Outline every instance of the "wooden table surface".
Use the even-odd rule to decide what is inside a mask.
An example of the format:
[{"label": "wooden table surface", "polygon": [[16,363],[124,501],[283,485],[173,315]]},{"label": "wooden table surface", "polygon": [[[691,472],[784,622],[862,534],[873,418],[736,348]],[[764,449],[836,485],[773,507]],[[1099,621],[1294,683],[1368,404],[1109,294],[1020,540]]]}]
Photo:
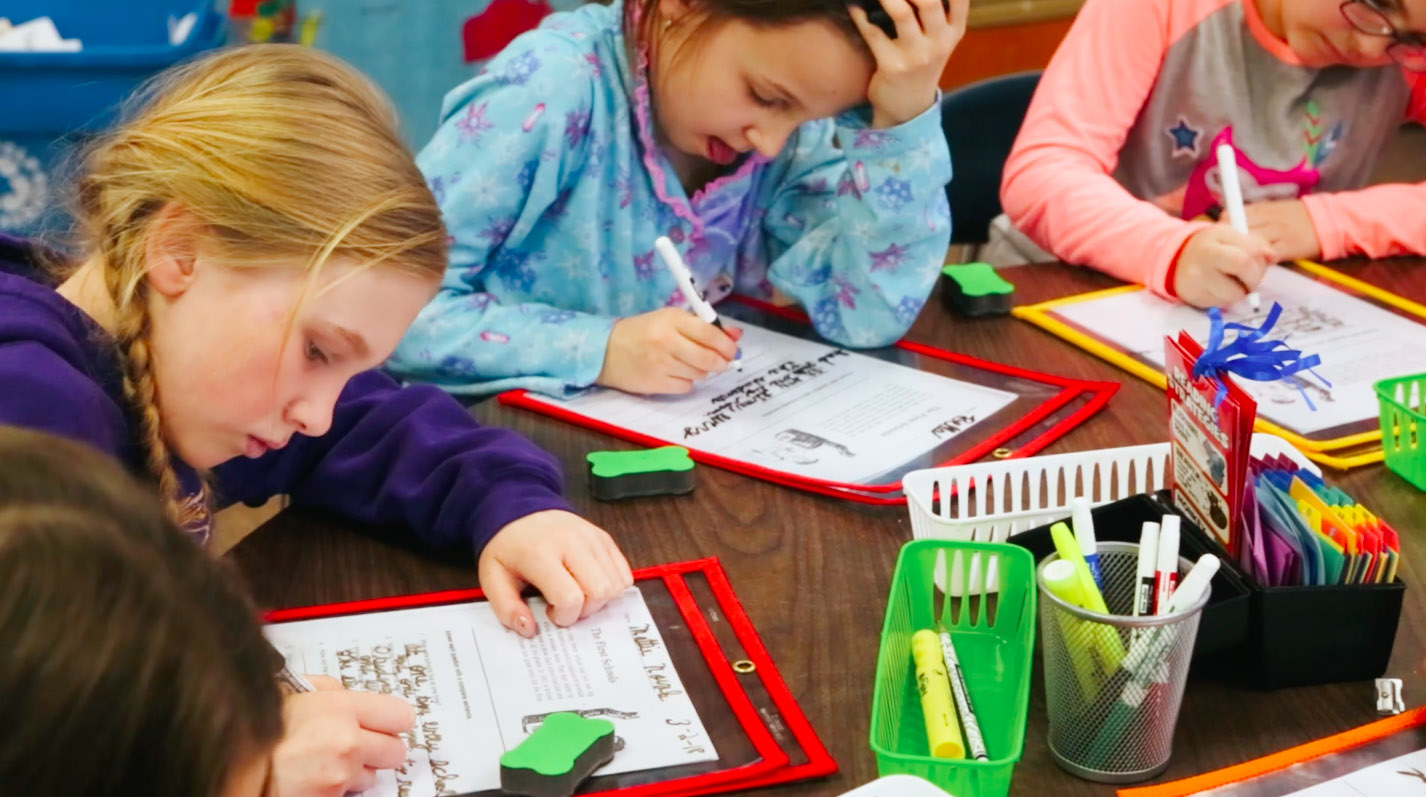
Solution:
[{"label": "wooden table surface", "polygon": [[[868,744],[869,712],[878,639],[894,558],[911,533],[904,507],[870,507],[809,495],[706,467],[700,468],[698,489],[690,496],[604,504],[588,499],[582,460],[587,451],[623,447],[604,435],[487,401],[472,410],[481,421],[516,429],[561,458],[568,476],[567,491],[577,509],[616,535],[634,567],[717,555],[791,690],[841,767],[832,778],[756,793],[834,796],[877,777]],[[333,518],[288,510],[254,533],[231,552],[262,606],[276,608],[469,586],[475,582],[470,562],[440,562],[364,534]],[[1173,759],[1162,779],[1183,777],[1250,759],[1376,719],[1373,684],[1351,683],[1262,693],[1231,688],[1199,679],[1190,683],[1180,715]],[[1055,453],[1166,440],[1163,392],[1017,319],[954,319],[933,300],[907,337],[968,354],[1077,378],[1120,380],[1124,386],[1106,409],[1044,452]],[[1346,473],[1328,472],[1328,479],[1393,521],[1402,532],[1404,581],[1416,585],[1415,568],[1426,562],[1426,539],[1416,532],[1426,514],[1426,497],[1378,465]],[[1112,788],[1076,779],[1057,768],[1047,752],[1044,693],[1037,660],[1024,756],[1015,770],[1012,795],[1110,794]],[[1426,653],[1426,589],[1409,590],[1388,675],[1402,678],[1407,705],[1421,703],[1426,687],[1420,668]],[[1021,304],[1113,285],[1115,281],[1084,269],[1047,264],[1007,270]],[[1344,266],[1345,272],[1426,303],[1426,272],[1417,261],[1403,260]]]}]

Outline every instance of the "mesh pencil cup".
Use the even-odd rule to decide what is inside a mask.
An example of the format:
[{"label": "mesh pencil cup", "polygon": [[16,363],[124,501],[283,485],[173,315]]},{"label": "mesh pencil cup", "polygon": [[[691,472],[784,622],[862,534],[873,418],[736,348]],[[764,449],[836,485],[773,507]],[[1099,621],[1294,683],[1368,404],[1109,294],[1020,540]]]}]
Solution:
[{"label": "mesh pencil cup", "polygon": [[[1208,590],[1191,606],[1168,616],[1131,617],[1135,588],[1138,544],[1103,542],[1098,545],[1103,582],[1101,591],[1112,616],[1091,612],[1064,601],[1045,588],[1044,569],[1060,558],[1053,553],[1040,564],[1037,573],[1051,755],[1060,767],[1083,778],[1108,783],[1129,783],[1153,777],[1166,769],[1172,752],[1172,741],[1202,609],[1209,600]],[[1190,567],[1189,561],[1180,557],[1180,575]]]}]

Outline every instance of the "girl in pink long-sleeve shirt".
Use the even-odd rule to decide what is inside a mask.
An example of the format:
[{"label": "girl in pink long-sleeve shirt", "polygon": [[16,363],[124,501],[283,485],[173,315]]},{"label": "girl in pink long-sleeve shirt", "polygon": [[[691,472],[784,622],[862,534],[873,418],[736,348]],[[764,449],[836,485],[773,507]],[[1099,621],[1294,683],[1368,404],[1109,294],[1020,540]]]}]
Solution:
[{"label": "girl in pink long-sleeve shirt", "polygon": [[[1004,172],[1001,199],[1012,224],[1062,260],[1087,264],[1196,306],[1231,305],[1257,286],[1270,263],[1291,259],[1426,254],[1426,184],[1365,185],[1382,151],[1404,121],[1426,119],[1426,0],[1088,0],[1042,78]],[[1216,215],[1221,203],[1215,148],[1224,142],[1235,148],[1250,230],[1246,235],[1203,218]]]}]

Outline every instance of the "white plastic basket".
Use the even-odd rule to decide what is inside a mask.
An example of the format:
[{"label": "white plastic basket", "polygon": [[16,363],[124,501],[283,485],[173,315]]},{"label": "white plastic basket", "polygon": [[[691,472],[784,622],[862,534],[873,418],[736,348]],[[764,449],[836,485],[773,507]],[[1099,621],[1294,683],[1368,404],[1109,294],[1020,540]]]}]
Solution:
[{"label": "white plastic basket", "polygon": [[[902,483],[915,540],[923,538],[1003,542],[1015,534],[1070,517],[1070,500],[1083,494],[1096,506],[1165,488],[1168,483],[1170,443],[1162,443],[915,470],[906,474]],[[1252,454],[1258,457],[1284,455],[1319,476],[1321,470],[1282,438],[1266,433],[1255,433],[1252,440]],[[998,591],[998,575],[993,560],[986,570],[986,591]],[[950,589],[952,595],[964,594],[959,578],[953,578]],[[970,592],[980,591],[979,576],[971,577]],[[959,566],[950,571],[959,575]]]},{"label": "white plastic basket", "polygon": [[[1070,499],[1084,494],[1095,507],[1137,494],[1160,490],[1167,486],[1170,444],[1162,443],[915,470],[906,474],[902,483],[915,539],[927,538],[1003,542],[1010,536],[1070,516]],[[1320,476],[1320,470],[1283,438],[1264,433],[1253,434],[1252,453],[1256,456],[1284,455]]]}]

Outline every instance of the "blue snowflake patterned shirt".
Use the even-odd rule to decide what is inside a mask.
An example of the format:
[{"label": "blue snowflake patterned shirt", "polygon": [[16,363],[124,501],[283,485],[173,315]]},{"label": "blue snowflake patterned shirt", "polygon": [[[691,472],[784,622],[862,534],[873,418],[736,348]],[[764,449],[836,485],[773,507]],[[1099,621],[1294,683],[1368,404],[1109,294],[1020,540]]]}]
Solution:
[{"label": "blue snowflake patterned shirt", "polygon": [[685,302],[652,246],[656,237],[667,234],[681,250],[700,286],[715,303],[734,291],[762,298],[789,297],[807,310],[818,333],[839,344],[858,348],[888,345],[906,332],[930,294],[949,242],[950,218],[944,187],[951,177],[949,154],[940,123],[939,104],[898,127],[872,130],[868,108],[803,125],[771,161],[752,153],[733,171],[688,197],[670,163],[654,142],[642,55],[632,69],[621,29],[622,3],[551,15],[540,28],[518,37],[476,77],[447,94],[438,132],[418,157],[452,234],[450,264],[439,293],[418,317],[387,367],[408,380],[432,382],[453,392],[481,394],[517,387],[564,395],[593,384],[601,369],[614,320]]}]

